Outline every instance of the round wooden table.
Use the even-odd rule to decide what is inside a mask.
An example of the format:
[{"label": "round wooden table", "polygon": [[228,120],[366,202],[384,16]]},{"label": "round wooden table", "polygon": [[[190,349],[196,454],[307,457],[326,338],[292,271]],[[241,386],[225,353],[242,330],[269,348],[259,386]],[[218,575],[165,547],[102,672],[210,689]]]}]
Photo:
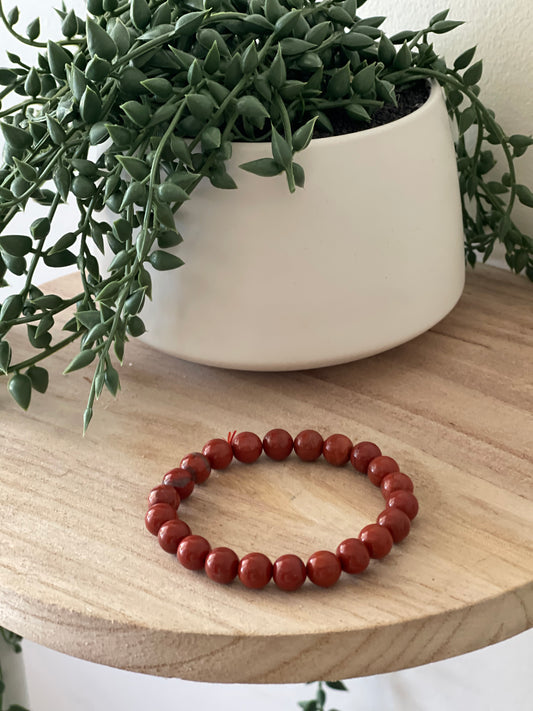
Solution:
[{"label": "round wooden table", "polygon": [[[0,395],[0,624],[50,648],[96,662],[150,674],[220,682],[292,682],[368,675],[424,664],[486,646],[531,627],[533,611],[533,288],[525,280],[485,267],[469,274],[465,294],[453,313],[422,337],[384,354],[355,363],[311,371],[270,374],[217,370],[176,360],[135,341],[127,346],[119,398],[102,397],[86,437],[81,437],[81,417],[89,386],[85,371],[60,376],[77,347],[54,357],[48,394],[35,396],[27,414],[18,409],[5,392]],[[363,576],[343,576],[333,589],[320,589],[308,581],[298,593],[285,593],[270,585],[262,591],[246,590],[238,581],[224,587],[180,566],[143,527],[147,493],[185,454],[234,429],[263,433],[280,426],[295,434],[306,427],[376,442],[413,478],[421,509],[409,535],[384,561],[373,561]],[[180,509],[183,518],[214,545],[229,545],[240,555],[258,549],[273,558],[290,551],[306,558],[317,549],[333,549],[343,539],[355,535],[383,509],[381,494],[363,476],[322,463],[305,464],[292,457],[281,465],[263,458],[252,466],[235,463],[226,471],[214,473]],[[55,291],[74,294],[74,276],[55,282]],[[23,336],[13,340],[14,349],[26,353]]]}]

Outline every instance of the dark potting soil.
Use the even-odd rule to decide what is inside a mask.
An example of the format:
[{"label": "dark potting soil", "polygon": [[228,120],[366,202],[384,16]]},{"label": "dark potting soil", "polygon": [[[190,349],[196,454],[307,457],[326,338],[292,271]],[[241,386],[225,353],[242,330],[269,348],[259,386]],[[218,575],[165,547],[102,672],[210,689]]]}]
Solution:
[{"label": "dark potting soil", "polygon": [[341,107],[328,112],[328,116],[334,128],[334,133],[330,134],[320,126],[316,127],[313,136],[315,138],[327,137],[333,135],[342,135],[364,130],[387,124],[408,115],[423,105],[429,97],[430,91],[430,86],[425,80],[421,80],[397,91],[397,106],[387,104],[375,111],[371,118],[371,122],[353,121]]}]

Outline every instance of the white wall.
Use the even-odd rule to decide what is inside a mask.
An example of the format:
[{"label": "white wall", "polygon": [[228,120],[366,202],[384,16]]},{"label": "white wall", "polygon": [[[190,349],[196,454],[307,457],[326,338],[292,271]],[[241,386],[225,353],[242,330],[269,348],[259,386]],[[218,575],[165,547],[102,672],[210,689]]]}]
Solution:
[{"label": "white wall", "polygon": [[[150,711],[159,707],[225,711],[231,709],[253,709],[259,711],[278,709],[296,710],[296,700],[309,698],[309,689],[301,685],[274,687],[219,686],[153,678],[96,666],[55,653],[27,642],[25,651],[32,711]],[[533,685],[530,667],[533,645],[533,633],[529,632],[491,648],[453,659],[413,670],[349,682],[352,694],[333,693],[329,703],[347,711],[449,711],[452,707],[458,711],[530,711]],[[480,45],[480,56],[486,57],[486,99],[496,110],[509,132],[533,133],[533,95],[531,88],[533,61],[529,36],[531,0],[454,0],[453,17],[470,20],[469,26],[458,31],[454,37],[442,37],[441,46],[456,53],[476,43]],[[389,26],[394,30],[422,25],[427,18],[443,8],[447,0],[369,0],[362,14],[390,14]],[[43,37],[54,37],[53,0],[44,0],[37,6],[44,24]],[[19,0],[23,28],[35,15],[35,0]],[[27,52],[13,44],[5,31],[0,29],[0,47],[28,56]],[[533,155],[522,158],[524,180],[533,185]],[[80,0],[67,0],[67,5],[76,7],[81,13],[84,3]],[[533,233],[533,216],[524,214],[523,221]],[[59,275],[41,273],[41,279]]]}]

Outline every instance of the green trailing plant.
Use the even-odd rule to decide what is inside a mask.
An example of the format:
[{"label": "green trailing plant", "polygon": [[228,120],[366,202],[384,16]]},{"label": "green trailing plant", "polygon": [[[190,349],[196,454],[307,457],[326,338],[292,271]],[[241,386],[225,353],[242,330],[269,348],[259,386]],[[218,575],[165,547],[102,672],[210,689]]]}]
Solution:
[{"label": "green trailing plant", "polygon": [[[4,162],[0,170],[0,284],[5,285],[8,273],[26,276],[22,290],[3,299],[0,311],[0,372],[6,375],[9,392],[21,407],[28,408],[33,391],[45,392],[49,377],[43,361],[77,339],[81,348],[64,372],[92,366],[93,373],[83,425],[88,427],[95,401],[106,387],[115,396],[121,384],[116,364],[123,360],[126,341],[144,332],[141,314],[145,300],[151,297],[152,273],[182,266],[177,247],[182,240],[173,218],[202,179],[221,189],[235,189],[238,178],[225,170],[234,141],[270,141],[273,155],[241,166],[245,170],[266,177],[285,174],[290,192],[303,187],[306,176],[297,159],[317,129],[333,134],[332,116],[341,112],[352,121],[354,129],[366,127],[379,107],[396,104],[399,92],[415,82],[434,80],[444,87],[449,112],[456,125],[456,145],[464,215],[466,260],[472,265],[489,257],[496,242],[504,243],[508,267],[533,279],[533,240],[513,223],[512,210],[517,202],[533,207],[533,192],[517,181],[514,162],[533,142],[527,135],[507,135],[478,96],[483,63],[475,60],[475,47],[464,52],[449,66],[434,50],[431,38],[453,30],[462,23],[448,19],[448,11],[438,12],[422,30],[401,32],[389,37],[380,29],[384,17],[363,17],[358,13],[366,0],[237,0],[88,0],[85,19],[62,7],[62,39],[41,41],[38,19],[18,31],[19,13],[15,7],[8,14],[0,0],[0,17],[9,33],[38,51],[35,67],[8,52],[10,66],[0,69],[0,127],[5,142]],[[40,262],[50,267],[77,266],[81,279],[80,292],[70,298],[44,293],[33,283],[35,270]],[[32,200],[42,207],[42,215],[33,222],[28,234],[10,234],[9,223]],[[78,225],[64,234],[54,221],[60,203],[76,202],[79,213]],[[13,355],[9,336],[16,325],[25,328],[33,354],[20,361]],[[58,338],[51,333],[56,320],[67,309],[73,310]],[[101,273],[97,253],[112,252],[109,272]],[[500,179],[491,176],[498,150],[505,167]]]},{"label": "green trailing plant", "polygon": [[[298,702],[298,704],[303,711],[326,711],[327,694],[326,691],[330,689],[341,691],[349,691],[342,681],[330,681],[324,682],[320,681],[316,683],[316,690],[314,698],[304,701]],[[337,709],[331,708],[327,711],[338,711]]]},{"label": "green trailing plant", "polygon": [[[12,648],[13,652],[18,653],[22,652],[21,643],[21,637],[11,632],[4,628],[0,627],[0,636],[8,646]],[[3,698],[6,687],[6,683],[1,665],[0,666],[0,711],[29,711],[23,706],[16,704],[10,704],[10,706],[6,708],[4,707]]]}]

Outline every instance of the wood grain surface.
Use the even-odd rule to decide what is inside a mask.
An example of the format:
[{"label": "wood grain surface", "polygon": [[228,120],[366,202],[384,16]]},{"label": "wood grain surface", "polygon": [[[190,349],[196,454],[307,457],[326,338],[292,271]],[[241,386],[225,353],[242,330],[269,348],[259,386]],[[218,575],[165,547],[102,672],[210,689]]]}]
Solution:
[{"label": "wood grain surface", "polygon": [[[236,372],[199,366],[168,357],[139,343],[129,343],[121,376],[123,389],[116,401],[103,396],[86,438],[81,438],[81,417],[89,385],[86,372],[59,375],[77,349],[55,356],[47,396],[35,395],[29,412],[20,411],[5,392],[0,392],[0,624],[48,647],[96,662],[151,674],[217,682],[290,682],[369,675],[423,664],[486,646],[530,628],[533,616],[533,286],[524,280],[487,267],[469,274],[464,296],[451,315],[418,339],[374,358],[332,368],[282,374]],[[207,440],[235,429],[256,431],[261,437],[272,427],[284,427],[294,434],[306,427],[376,442],[413,478],[421,509],[408,538],[359,577],[343,576],[335,588],[324,590],[307,583],[298,593],[284,593],[271,585],[259,592],[247,590],[238,582],[223,587],[181,567],[143,527],[147,493],[186,453],[200,449]],[[182,517],[213,544],[233,547],[239,555],[258,549],[273,558],[290,551],[306,558],[317,549],[333,549],[341,540],[356,534],[384,508],[380,493],[362,476],[321,463],[305,465],[293,456],[282,465],[262,459],[252,466],[237,464],[212,476],[181,508]],[[57,281],[53,288],[73,294],[74,276]],[[228,329],[243,327],[236,316],[228,324]],[[21,336],[14,344],[21,354],[26,349]]]}]

